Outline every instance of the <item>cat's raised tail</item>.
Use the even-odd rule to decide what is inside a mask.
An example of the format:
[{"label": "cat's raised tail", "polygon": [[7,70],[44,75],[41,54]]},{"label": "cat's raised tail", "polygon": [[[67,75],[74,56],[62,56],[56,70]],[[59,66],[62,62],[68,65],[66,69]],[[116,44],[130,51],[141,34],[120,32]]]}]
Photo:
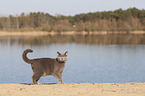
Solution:
[{"label": "cat's raised tail", "polygon": [[33,60],[29,59],[28,60],[27,53],[31,52],[32,54],[33,50],[29,49],[26,49],[23,53],[22,55],[23,59],[26,63],[31,64],[31,61]]}]

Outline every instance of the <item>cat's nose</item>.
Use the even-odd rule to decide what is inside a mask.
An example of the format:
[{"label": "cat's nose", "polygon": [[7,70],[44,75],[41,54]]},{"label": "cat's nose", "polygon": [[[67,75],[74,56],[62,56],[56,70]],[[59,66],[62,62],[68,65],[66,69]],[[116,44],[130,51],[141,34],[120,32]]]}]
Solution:
[{"label": "cat's nose", "polygon": [[64,58],[61,58],[61,61],[64,61]]}]

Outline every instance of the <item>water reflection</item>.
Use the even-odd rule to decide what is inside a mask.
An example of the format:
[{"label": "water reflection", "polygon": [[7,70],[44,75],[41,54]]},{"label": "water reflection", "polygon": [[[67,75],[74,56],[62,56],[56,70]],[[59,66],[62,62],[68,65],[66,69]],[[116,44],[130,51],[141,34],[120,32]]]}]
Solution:
[{"label": "water reflection", "polygon": [[72,42],[84,44],[145,44],[145,35],[53,35],[55,36],[47,35],[49,36],[37,37],[6,37],[8,38],[2,37],[0,39],[0,43],[9,43],[11,45],[16,43],[20,44],[35,45],[47,45],[53,43],[61,43],[59,44],[68,43],[72,43]]}]

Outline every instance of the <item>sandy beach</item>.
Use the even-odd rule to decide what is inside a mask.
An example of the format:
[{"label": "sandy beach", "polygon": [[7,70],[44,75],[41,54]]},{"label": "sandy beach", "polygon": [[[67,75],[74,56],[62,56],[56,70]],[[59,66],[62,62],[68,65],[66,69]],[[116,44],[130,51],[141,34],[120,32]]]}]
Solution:
[{"label": "sandy beach", "polygon": [[[5,37],[12,36],[10,37],[15,36],[19,36],[17,37],[22,36],[42,36],[53,35],[51,36],[55,35],[59,35],[57,34],[62,35],[73,35],[78,34],[85,35],[89,33],[87,32],[77,32],[73,31],[63,32],[52,32],[38,31],[34,31],[20,32],[10,32],[4,31],[0,31],[0,37]],[[102,34],[102,33],[101,32],[101,34]]]},{"label": "sandy beach", "polygon": [[[84,32],[86,31],[80,32],[73,31],[63,32],[52,32],[38,31],[34,31],[20,32],[14,32],[0,31],[0,37],[5,37],[12,36],[10,37],[15,36],[40,36],[55,35],[59,35],[57,34],[62,35],[88,35],[86,34],[93,35],[100,35],[115,34],[126,34],[126,32],[109,32],[105,31],[97,32]],[[140,34],[145,34],[145,31],[131,31],[128,33],[133,34],[137,34],[135,35]]]},{"label": "sandy beach", "polygon": [[41,84],[37,85],[21,84],[0,84],[0,96],[145,96],[145,83],[78,83],[66,83],[64,84]]}]

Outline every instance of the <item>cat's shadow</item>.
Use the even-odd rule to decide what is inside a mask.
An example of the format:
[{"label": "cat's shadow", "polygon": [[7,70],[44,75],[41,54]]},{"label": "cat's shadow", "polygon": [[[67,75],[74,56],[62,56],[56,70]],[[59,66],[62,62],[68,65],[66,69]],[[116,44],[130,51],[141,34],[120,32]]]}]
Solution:
[{"label": "cat's shadow", "polygon": [[38,84],[26,83],[21,83],[19,84],[28,85],[53,85],[58,83],[44,83]]}]

